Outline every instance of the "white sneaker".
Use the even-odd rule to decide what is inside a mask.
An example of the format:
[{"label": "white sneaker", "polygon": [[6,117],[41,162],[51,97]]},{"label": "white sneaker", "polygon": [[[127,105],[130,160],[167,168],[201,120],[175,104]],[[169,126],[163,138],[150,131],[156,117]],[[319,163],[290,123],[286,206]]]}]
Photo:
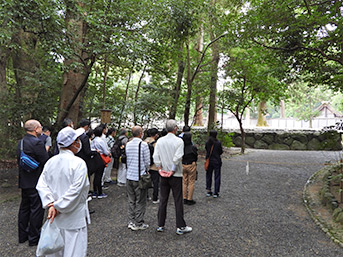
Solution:
[{"label": "white sneaker", "polygon": [[134,224],[133,222],[129,222],[128,227],[128,229],[133,229],[131,228],[135,225]]},{"label": "white sneaker", "polygon": [[150,227],[149,226],[148,224],[143,224],[145,223],[142,224],[138,226],[134,224],[133,225],[131,228],[133,231],[142,230],[144,230]]},{"label": "white sneaker", "polygon": [[155,201],[152,201],[153,204],[157,204],[161,201],[159,199]]},{"label": "white sneaker", "polygon": [[177,228],[176,232],[178,235],[182,235],[186,233],[192,232],[192,227],[186,226],[187,227]]}]

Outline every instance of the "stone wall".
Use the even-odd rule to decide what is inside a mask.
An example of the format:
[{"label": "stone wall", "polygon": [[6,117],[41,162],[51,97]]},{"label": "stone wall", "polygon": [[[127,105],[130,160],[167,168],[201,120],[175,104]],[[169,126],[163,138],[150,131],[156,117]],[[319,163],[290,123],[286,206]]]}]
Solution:
[{"label": "stone wall", "polygon": [[[324,132],[303,130],[303,131],[295,130],[297,131],[291,131],[265,130],[246,130],[246,147],[251,148],[263,149],[284,150],[342,150],[341,135],[336,131],[330,131]],[[232,141],[236,147],[241,147],[241,135],[239,131],[226,131],[233,133]]]}]

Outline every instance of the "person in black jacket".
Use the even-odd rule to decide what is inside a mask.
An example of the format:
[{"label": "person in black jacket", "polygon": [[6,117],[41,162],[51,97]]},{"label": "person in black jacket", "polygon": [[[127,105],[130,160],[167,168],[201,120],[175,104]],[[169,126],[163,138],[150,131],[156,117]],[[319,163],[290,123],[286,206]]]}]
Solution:
[{"label": "person in black jacket", "polygon": [[[208,197],[213,195],[214,198],[216,198],[219,196],[221,179],[221,168],[222,164],[221,155],[223,151],[221,143],[217,138],[217,131],[215,130],[211,130],[209,136],[210,134],[208,141],[207,141],[205,146],[206,152],[206,158],[210,157],[209,158],[209,167],[207,172],[206,170],[206,186],[207,194],[206,194]],[[214,170],[214,195],[213,193],[211,187],[212,189],[212,176]]]},{"label": "person in black jacket", "polygon": [[184,155],[182,159],[183,173],[183,194],[184,204],[191,205],[195,204],[197,202],[193,200],[194,187],[197,174],[197,165],[196,163],[198,159],[197,147],[193,145],[192,140],[192,134],[189,132],[185,132],[182,138],[184,142]]},{"label": "person in black jacket", "polygon": [[[34,246],[38,244],[42,224],[44,215],[44,210],[42,206],[40,198],[36,189],[36,186],[44,165],[48,159],[48,154],[42,141],[38,138],[42,132],[42,125],[36,120],[29,120],[25,122],[24,127],[26,134],[22,140],[19,141],[17,149],[17,159],[19,170],[19,188],[21,188],[21,202],[18,217],[18,225],[19,243],[23,243],[29,240],[29,246]],[[20,167],[19,162],[20,162],[21,142],[23,142],[23,152],[39,162],[39,166],[36,170],[29,172]]]}]

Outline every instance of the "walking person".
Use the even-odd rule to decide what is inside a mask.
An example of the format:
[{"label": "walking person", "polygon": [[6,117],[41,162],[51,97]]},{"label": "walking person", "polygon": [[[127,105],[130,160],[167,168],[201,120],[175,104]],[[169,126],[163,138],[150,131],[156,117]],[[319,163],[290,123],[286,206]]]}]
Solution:
[{"label": "walking person", "polygon": [[[153,190],[152,203],[154,204],[158,204],[159,202],[159,196],[158,198],[159,192],[159,188],[160,176],[158,172],[158,170],[152,158],[150,158],[150,167],[149,172],[151,176],[153,186]],[[147,133],[148,137],[144,140],[148,143],[150,151],[150,156],[152,156],[159,135],[158,133],[158,129],[156,128],[152,128],[147,131]]]},{"label": "walking person", "polygon": [[[21,201],[18,216],[18,227],[19,243],[23,243],[29,240],[29,246],[33,246],[37,245],[40,237],[40,231],[42,224],[44,212],[38,193],[36,189],[36,185],[41,174],[44,166],[49,157],[43,142],[38,138],[42,133],[42,127],[39,121],[35,120],[29,120],[25,122],[24,127],[26,134],[21,141],[19,141],[17,149],[17,159],[19,170],[19,180],[18,184],[21,189]],[[20,159],[21,151],[28,155],[40,163],[37,169],[31,172],[26,171],[24,168],[20,166]]]},{"label": "walking person", "polygon": [[194,188],[197,175],[197,165],[196,163],[198,159],[197,147],[193,145],[192,140],[192,134],[189,132],[185,132],[182,138],[184,142],[184,155],[182,159],[183,173],[183,194],[184,204],[190,205],[194,205],[196,202],[193,198]]},{"label": "walking person", "polygon": [[[206,158],[209,158],[209,166],[207,171],[206,172],[206,186],[207,194],[205,194],[209,197],[213,195],[214,199],[215,198],[219,197],[221,178],[221,168],[222,164],[221,155],[223,152],[222,146],[221,142],[217,139],[217,131],[215,130],[211,130],[209,134],[209,138],[205,145],[206,153]],[[212,191],[212,181],[213,171],[214,173],[214,194]]]},{"label": "walking person", "polygon": [[181,161],[184,153],[184,144],[182,139],[176,136],[178,128],[175,120],[168,120],[166,123],[166,129],[168,133],[166,136],[162,137],[157,141],[154,152],[153,158],[161,176],[160,187],[160,200],[158,214],[158,225],[157,232],[163,232],[167,213],[167,207],[170,190],[172,190],[174,200],[176,215],[176,232],[179,236],[192,231],[192,228],[186,225],[184,218],[184,207],[182,189],[182,165]]},{"label": "walking person", "polygon": [[[126,164],[121,162],[119,158],[118,162],[119,162],[118,170],[117,185],[120,186],[125,186],[126,182],[127,169]],[[125,149],[126,144],[128,141],[128,133],[127,129],[124,129],[124,128],[120,130],[120,133],[116,143],[120,144],[118,145],[120,146],[124,146]]]},{"label": "walking person", "polygon": [[127,180],[126,185],[128,200],[128,217],[129,221],[128,228],[135,230],[143,230],[147,229],[150,225],[144,223],[144,217],[146,208],[147,194],[147,189],[143,189],[139,188],[139,176],[145,174],[148,169],[150,165],[150,153],[148,145],[145,141],[144,143],[141,138],[143,134],[142,128],[139,126],[134,126],[132,130],[133,139],[127,143],[126,147],[127,165]]},{"label": "walking person", "polygon": [[87,174],[87,166],[85,161],[74,155],[79,152],[82,146],[79,137],[83,132],[83,130],[75,130],[70,127],[66,127],[59,132],[57,139],[60,149],[59,154],[51,158],[46,164],[36,187],[39,193],[44,208],[48,209],[48,214],[47,219],[50,219],[50,222],[55,222],[58,228],[60,228],[64,243],[64,249],[54,254],[47,256],[58,256],[71,257],[75,256],[84,257],[87,253],[87,230],[86,217],[90,223],[87,202],[87,196],[89,188],[89,182]]}]

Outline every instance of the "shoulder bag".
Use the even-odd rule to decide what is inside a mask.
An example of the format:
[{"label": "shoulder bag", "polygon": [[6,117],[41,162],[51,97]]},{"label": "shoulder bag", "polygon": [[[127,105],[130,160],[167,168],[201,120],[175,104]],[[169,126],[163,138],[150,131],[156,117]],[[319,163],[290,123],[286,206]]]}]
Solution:
[{"label": "shoulder bag", "polygon": [[205,172],[206,171],[208,171],[210,157],[211,157],[214,145],[214,143],[211,148],[210,153],[208,158],[206,158],[204,165]]},{"label": "shoulder bag", "polygon": [[38,168],[40,163],[30,156],[24,153],[23,146],[23,139],[21,140],[20,151],[20,159],[19,164],[21,168],[28,172],[31,172],[37,169]]},{"label": "shoulder bag", "polygon": [[152,185],[151,179],[151,175],[147,172],[145,170],[145,174],[141,175],[140,176],[141,164],[141,145],[142,141],[141,143],[140,141],[139,146],[138,156],[139,160],[139,167],[138,171],[139,177],[139,188],[142,189],[147,189],[151,187]]}]

